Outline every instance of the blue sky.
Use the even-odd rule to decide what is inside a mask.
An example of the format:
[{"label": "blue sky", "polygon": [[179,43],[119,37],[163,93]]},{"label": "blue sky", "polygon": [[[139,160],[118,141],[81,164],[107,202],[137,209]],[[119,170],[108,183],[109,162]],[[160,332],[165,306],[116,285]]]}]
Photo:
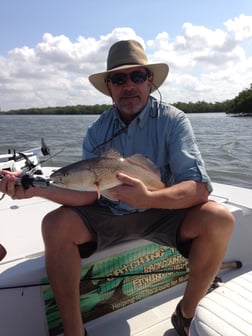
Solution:
[{"label": "blue sky", "polygon": [[82,0],[45,0],[41,1],[35,0],[1,0],[1,10],[0,33],[1,39],[0,52],[4,53],[13,48],[27,45],[31,47],[36,45],[44,33],[48,32],[54,35],[59,35],[63,34],[74,40],[80,35],[87,37],[93,37],[97,38],[110,32],[117,27],[130,27],[145,39],[153,39],[159,32],[168,31],[172,38],[180,33],[183,23],[188,21],[196,25],[202,25],[212,29],[222,28],[225,21],[242,13],[248,15],[252,15],[252,0],[178,0],[174,1],[164,0],[134,0],[120,1],[110,0],[106,1],[98,0],[92,0],[88,1]]},{"label": "blue sky", "polygon": [[[112,43],[119,39],[135,38],[142,42],[150,60],[167,61],[170,67],[170,73],[161,93],[167,102],[197,100],[216,101],[233,98],[241,90],[249,86],[252,81],[252,0],[179,0],[175,1],[163,0],[131,0],[125,1],[45,0],[41,1],[27,0],[1,0],[0,7],[0,93],[1,97],[0,108],[4,110],[37,106],[108,103],[108,98],[102,96],[88,84],[87,78],[90,73],[104,70],[107,50]],[[90,57],[95,51],[98,56],[94,59]]]}]

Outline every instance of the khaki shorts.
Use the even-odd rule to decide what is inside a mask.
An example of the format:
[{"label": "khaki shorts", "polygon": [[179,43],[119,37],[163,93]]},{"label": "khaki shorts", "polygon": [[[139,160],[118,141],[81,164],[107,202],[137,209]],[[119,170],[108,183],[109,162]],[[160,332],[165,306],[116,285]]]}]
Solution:
[{"label": "khaki shorts", "polygon": [[188,258],[191,242],[189,241],[182,244],[178,242],[178,235],[180,226],[186,214],[187,209],[172,210],[160,209],[150,209],[143,212],[137,212],[124,215],[114,215],[109,208],[96,204],[88,206],[70,207],[72,209],[77,212],[91,232],[95,233],[97,237],[97,241],[79,245],[79,249],[81,258],[89,257],[95,250],[101,250],[118,243],[130,240],[144,239],[167,246],[176,247],[183,256]]}]

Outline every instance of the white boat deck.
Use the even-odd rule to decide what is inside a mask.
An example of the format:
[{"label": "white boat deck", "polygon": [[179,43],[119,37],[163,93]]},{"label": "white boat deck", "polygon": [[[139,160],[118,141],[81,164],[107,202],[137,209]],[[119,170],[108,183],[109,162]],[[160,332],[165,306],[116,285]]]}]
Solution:
[{"label": "white boat deck", "polygon": [[170,318],[179,299],[178,296],[182,294],[183,285],[178,288],[157,294],[155,297],[150,297],[132,305],[119,310],[111,314],[106,315],[100,318],[87,323],[86,327],[90,336],[101,335],[101,330],[103,335],[118,335],[122,336],[137,335],[151,336],[156,335],[162,335],[171,336],[176,334],[171,324]]}]

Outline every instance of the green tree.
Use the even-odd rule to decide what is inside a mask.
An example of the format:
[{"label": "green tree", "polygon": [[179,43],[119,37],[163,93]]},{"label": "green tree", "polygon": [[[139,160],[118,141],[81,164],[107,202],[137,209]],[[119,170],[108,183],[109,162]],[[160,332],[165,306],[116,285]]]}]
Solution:
[{"label": "green tree", "polygon": [[230,101],[225,112],[228,114],[250,115],[252,115],[252,84],[250,84],[250,88],[248,89],[246,89],[239,93],[234,99]]}]

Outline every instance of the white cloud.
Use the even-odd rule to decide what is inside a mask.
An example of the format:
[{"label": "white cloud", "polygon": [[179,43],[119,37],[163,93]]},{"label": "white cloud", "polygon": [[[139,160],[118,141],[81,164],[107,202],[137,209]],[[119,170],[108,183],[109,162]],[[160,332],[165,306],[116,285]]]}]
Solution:
[{"label": "white cloud", "polygon": [[92,87],[88,80],[88,76],[93,73],[105,70],[107,53],[110,46],[118,40],[131,38],[136,39],[145,47],[150,62],[167,62],[171,70],[167,80],[161,89],[163,99],[169,102],[182,101],[220,101],[232,98],[245,88],[250,86],[252,69],[252,59],[245,47],[251,43],[252,31],[252,16],[239,15],[239,17],[225,21],[223,29],[212,30],[203,26],[196,26],[188,22],[183,24],[181,33],[171,41],[168,32],[161,32],[152,40],[145,41],[130,28],[116,28],[111,33],[102,36],[98,39],[79,36],[74,42],[64,35],[54,36],[48,32],[44,34],[41,41],[33,48],[25,47],[10,50],[6,57],[0,57],[0,89],[1,97],[0,106],[2,110],[33,107],[65,105],[110,103],[110,99],[102,95]]},{"label": "white cloud", "polygon": [[243,41],[241,40],[252,38],[252,26],[251,19],[252,21],[252,16],[247,16],[243,14],[240,15],[240,16],[233,19],[231,19],[227,20],[224,24],[229,32],[233,32],[236,40],[239,41]]}]

